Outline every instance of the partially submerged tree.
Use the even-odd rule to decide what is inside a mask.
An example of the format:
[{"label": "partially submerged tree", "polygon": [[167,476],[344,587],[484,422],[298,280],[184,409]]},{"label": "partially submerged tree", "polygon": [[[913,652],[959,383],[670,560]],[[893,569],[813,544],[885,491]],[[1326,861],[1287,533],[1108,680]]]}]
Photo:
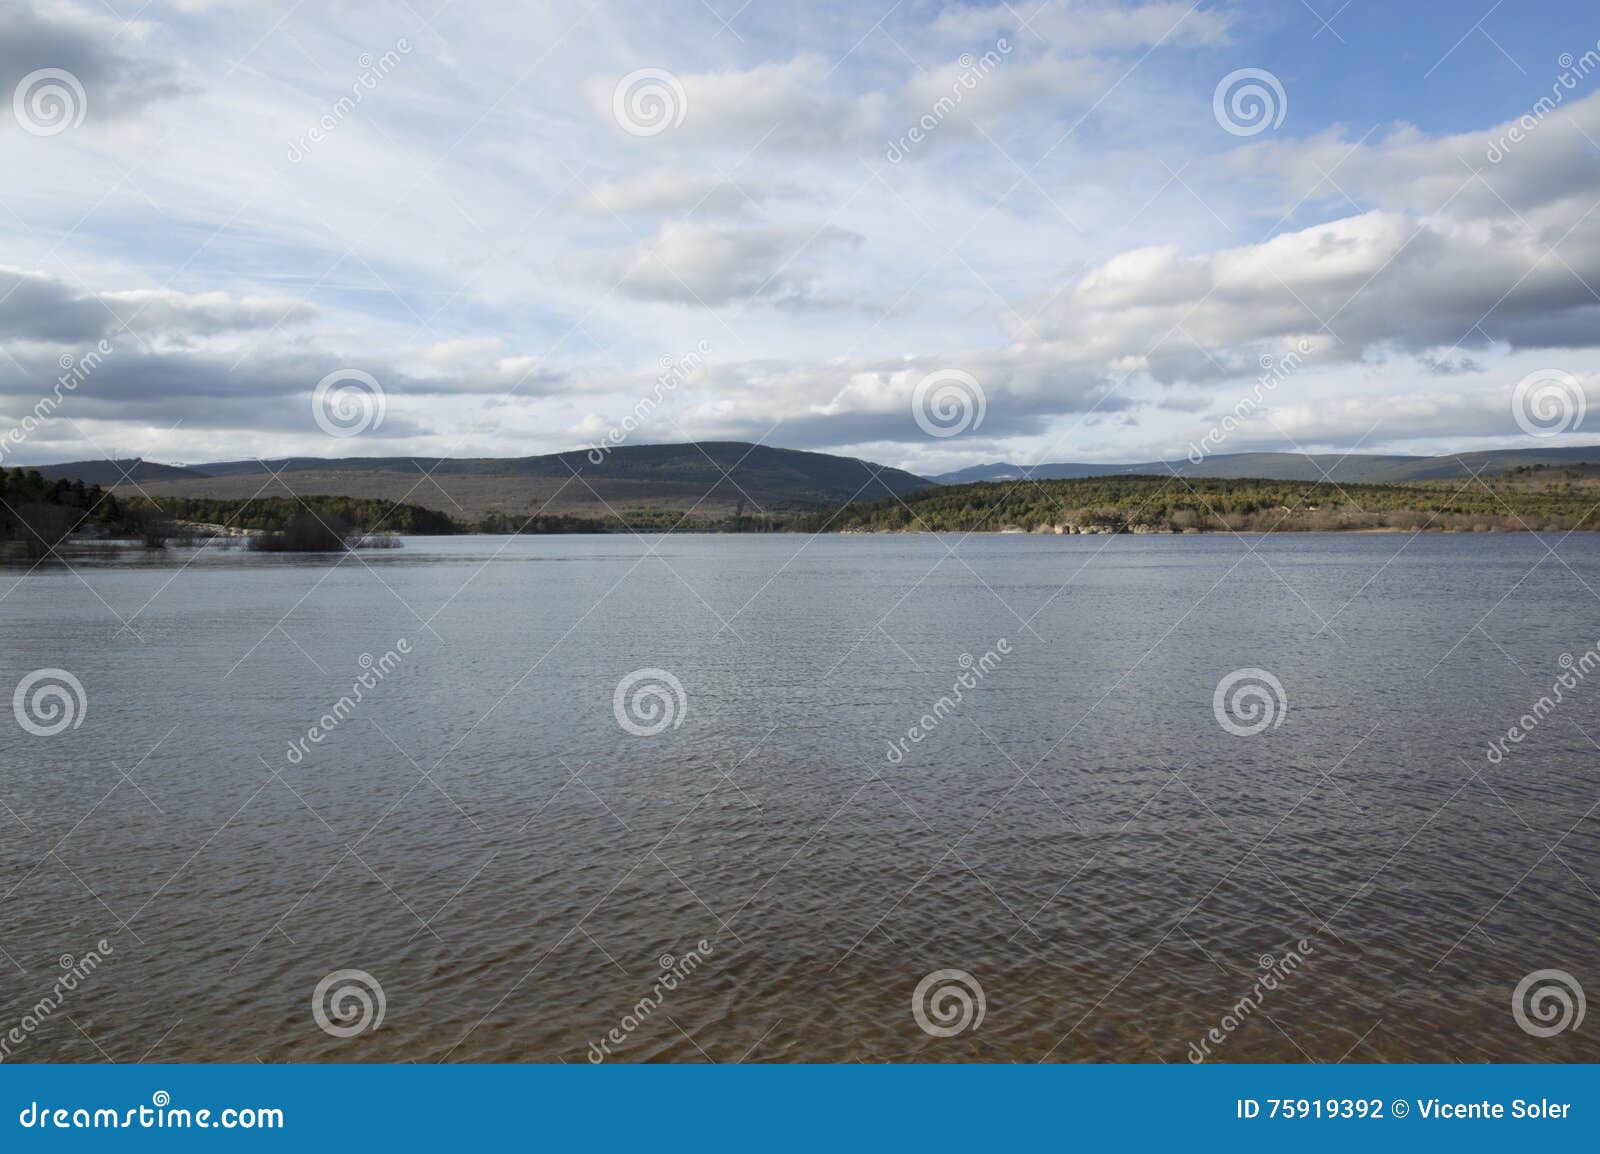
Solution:
[{"label": "partially submerged tree", "polygon": [[253,550],[269,552],[342,552],[351,548],[351,530],[341,521],[323,518],[311,513],[305,513],[296,517],[282,530],[267,533],[251,538],[250,545]]}]

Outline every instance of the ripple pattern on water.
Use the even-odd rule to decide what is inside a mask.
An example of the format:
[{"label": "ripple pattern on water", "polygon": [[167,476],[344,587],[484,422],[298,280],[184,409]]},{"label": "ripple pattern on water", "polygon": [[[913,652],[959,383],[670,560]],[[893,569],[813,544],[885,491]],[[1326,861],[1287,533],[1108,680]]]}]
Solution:
[{"label": "ripple pattern on water", "polygon": [[[72,670],[88,694],[85,724],[48,738],[0,724],[0,1032],[30,1019],[12,1060],[588,1061],[610,1030],[618,1061],[1186,1061],[1213,1030],[1210,1061],[1600,1060],[1594,1030],[1532,1038],[1511,1017],[1510,992],[1527,972],[1562,968],[1600,992],[1600,818],[1595,817],[1600,684],[1581,683],[1498,764],[1484,754],[1599,637],[1600,538],[1297,535],[1285,538],[683,537],[660,543],[620,538],[435,539],[357,560],[296,562],[233,551],[0,572],[7,617],[0,686],[45,667]],[[344,1039],[319,1028],[310,1007],[319,980],[351,968],[380,982],[387,1008],[380,1027]],[[1212,711],[1218,681],[1239,669],[1270,670],[1285,690],[1283,722],[1249,738],[1226,732]],[[660,669],[680,680],[688,703],[680,724],[644,738],[618,726],[612,693],[630,672]],[[982,1023],[948,1038],[929,1035],[910,1011],[918,981],[952,968],[982,984]],[[111,949],[55,1013],[35,1013],[63,969],[105,940]],[[404,637],[411,652],[347,708],[357,678]],[[1003,637],[1010,650],[946,708],[957,678]],[[702,965],[662,993],[663,955],[681,959],[706,942]],[[1265,971],[1294,956],[1294,970],[1248,1002]]]}]

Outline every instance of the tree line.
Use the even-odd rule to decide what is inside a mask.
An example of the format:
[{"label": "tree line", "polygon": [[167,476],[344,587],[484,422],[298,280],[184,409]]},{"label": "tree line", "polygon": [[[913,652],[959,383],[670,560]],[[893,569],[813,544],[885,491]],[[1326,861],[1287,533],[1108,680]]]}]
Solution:
[{"label": "tree line", "polygon": [[1551,476],[1539,484],[1536,470],[1524,470],[1501,477],[1381,484],[1120,475],[1061,480],[985,482],[923,490],[900,499],[858,504],[795,519],[788,528],[800,531],[926,531],[959,532],[1015,530],[1062,533],[1332,531],[1391,529],[1475,531],[1600,529],[1600,488],[1588,475]]},{"label": "tree line", "polygon": [[92,532],[123,532],[129,529],[127,513],[115,497],[96,484],[86,484],[80,480],[47,480],[38,471],[19,469],[0,470],[0,542],[10,543],[32,557],[43,557],[71,535]]}]

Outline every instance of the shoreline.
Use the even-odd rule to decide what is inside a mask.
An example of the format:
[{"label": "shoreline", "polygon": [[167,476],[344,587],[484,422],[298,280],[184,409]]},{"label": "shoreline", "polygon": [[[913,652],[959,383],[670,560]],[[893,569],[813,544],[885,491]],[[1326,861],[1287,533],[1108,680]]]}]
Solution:
[{"label": "shoreline", "polygon": [[[1278,535],[1312,536],[1413,535],[1427,534],[1457,536],[1568,534],[1600,531],[1600,524],[1575,528],[1496,527],[1475,529],[1429,526],[1421,528],[1398,526],[1338,528],[1212,529],[1168,529],[1051,531],[1014,529],[873,529],[744,531],[723,529],[631,530],[519,533],[470,532],[447,534],[403,533],[390,535],[399,540],[449,540],[476,537],[497,539],[520,537],[534,538],[725,537],[778,537],[782,536],[883,537],[959,536],[1048,538],[1059,537],[1175,537],[1242,536],[1260,538]],[[252,551],[241,548],[255,532],[239,530],[172,541],[165,547],[149,548],[136,539],[95,537],[70,539],[56,546],[57,561],[73,557],[107,557],[132,553],[153,561],[170,552],[202,550],[219,546],[225,551],[249,555]],[[0,563],[50,561],[29,555],[21,543],[0,543]],[[305,556],[341,556],[340,551],[304,551]]]}]

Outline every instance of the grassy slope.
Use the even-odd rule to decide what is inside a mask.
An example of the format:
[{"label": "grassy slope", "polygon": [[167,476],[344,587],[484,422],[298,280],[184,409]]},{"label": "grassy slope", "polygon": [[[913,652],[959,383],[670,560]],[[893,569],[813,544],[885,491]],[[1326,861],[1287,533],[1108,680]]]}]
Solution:
[{"label": "grassy slope", "polygon": [[[526,458],[453,460],[382,458],[266,462],[283,476],[274,481],[257,461],[202,465],[208,476],[165,477],[139,481],[139,489],[151,496],[241,500],[252,496],[339,495],[353,498],[409,502],[473,524],[493,514],[519,522],[535,513],[609,519],[614,511],[635,525],[657,520],[640,512],[691,514],[696,520],[725,518],[743,502],[746,514],[787,514],[830,507],[853,499],[885,498],[926,488],[929,483],[911,474],[844,457],[728,442],[710,442],[699,445],[621,446],[595,465],[583,452]],[[139,491],[123,484],[117,491],[127,496]]]},{"label": "grassy slope", "polygon": [[880,531],[1064,531],[1331,531],[1364,529],[1555,530],[1600,528],[1600,465],[1567,469],[1523,469],[1480,480],[1373,485],[1342,485],[1294,481],[1124,476],[1029,482],[990,482],[927,490],[896,500],[863,504],[800,519],[792,527],[803,530]]}]

